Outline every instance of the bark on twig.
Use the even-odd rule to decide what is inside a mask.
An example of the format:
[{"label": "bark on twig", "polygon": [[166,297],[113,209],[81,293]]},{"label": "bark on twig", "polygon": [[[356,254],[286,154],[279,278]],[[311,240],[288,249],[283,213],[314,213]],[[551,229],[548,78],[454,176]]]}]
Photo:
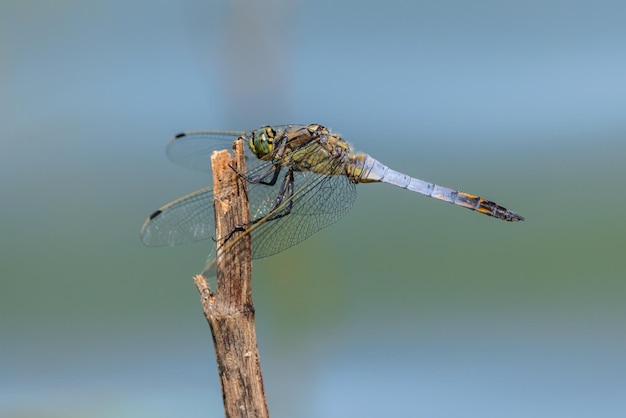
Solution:
[{"label": "bark on twig", "polygon": [[236,172],[245,173],[244,145],[242,140],[237,140],[234,149],[234,157],[232,161],[227,151],[215,152],[211,158],[213,170],[214,200],[216,227],[216,237],[221,237],[217,243],[217,277],[215,294],[212,292],[204,276],[198,275],[193,279],[200,293],[203,310],[212,332],[223,396],[226,418],[244,417],[257,418],[269,417],[263,385],[254,321],[254,310],[251,294],[251,236],[241,231],[234,232],[236,227],[249,224],[249,213],[246,181]]}]

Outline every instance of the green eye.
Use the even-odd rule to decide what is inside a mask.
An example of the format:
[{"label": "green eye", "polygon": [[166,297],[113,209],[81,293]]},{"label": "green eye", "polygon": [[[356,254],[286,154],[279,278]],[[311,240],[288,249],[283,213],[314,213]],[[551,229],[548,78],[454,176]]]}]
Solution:
[{"label": "green eye", "polygon": [[273,148],[273,140],[275,136],[275,131],[270,127],[264,127],[255,131],[253,135],[249,141],[249,146],[253,153],[260,159],[267,159],[271,155]]}]

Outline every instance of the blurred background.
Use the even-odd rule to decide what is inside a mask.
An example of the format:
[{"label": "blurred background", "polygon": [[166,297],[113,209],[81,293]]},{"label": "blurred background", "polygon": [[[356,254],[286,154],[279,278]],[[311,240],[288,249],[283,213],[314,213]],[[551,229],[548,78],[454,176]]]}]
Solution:
[{"label": "blurred background", "polygon": [[626,4],[618,1],[313,1],[4,1],[0,2],[0,416],[6,417],[221,417],[223,408],[211,338],[191,277],[203,268],[211,241],[170,248],[147,248],[140,243],[139,230],[146,216],[164,203],[206,185],[206,176],[174,165],[165,156],[166,141],[179,131],[197,129],[252,129],[265,124],[322,123],[341,134],[361,150],[408,174],[489,198],[527,217],[523,224],[509,224],[387,185],[360,185],[355,207],[344,219],[288,251],[255,262],[253,283],[260,351],[270,412],[273,417],[365,417],[398,416],[451,417],[622,417],[626,408],[625,159],[626,155]]}]

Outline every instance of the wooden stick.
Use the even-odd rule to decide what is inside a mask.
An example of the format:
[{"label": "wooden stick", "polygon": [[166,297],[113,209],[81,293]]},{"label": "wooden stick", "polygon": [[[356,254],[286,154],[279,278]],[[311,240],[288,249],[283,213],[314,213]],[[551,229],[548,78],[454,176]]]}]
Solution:
[{"label": "wooden stick", "polygon": [[216,237],[226,237],[217,241],[217,273],[216,290],[213,294],[204,275],[198,275],[193,279],[200,293],[204,313],[212,332],[223,396],[226,417],[269,418],[263,384],[254,321],[254,310],[251,293],[251,236],[243,231],[232,232],[239,226],[249,224],[249,212],[247,196],[247,183],[233,168],[241,173],[245,171],[244,144],[242,140],[237,140],[234,149],[235,157],[231,160],[228,151],[215,152],[211,157],[214,180],[214,203],[216,226]]}]

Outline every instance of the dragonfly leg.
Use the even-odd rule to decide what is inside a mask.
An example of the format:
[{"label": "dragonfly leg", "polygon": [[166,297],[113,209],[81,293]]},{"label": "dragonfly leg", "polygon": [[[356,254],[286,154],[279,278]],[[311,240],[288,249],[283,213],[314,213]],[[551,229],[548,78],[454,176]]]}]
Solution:
[{"label": "dragonfly leg", "polygon": [[251,221],[248,225],[268,221],[279,219],[290,214],[293,206],[294,180],[293,170],[288,170],[284,178],[279,191],[276,197],[275,203],[270,211],[265,215]]},{"label": "dragonfly leg", "polygon": [[[260,184],[272,186],[276,184],[280,171],[280,165],[274,164],[269,167],[266,171],[258,175],[254,176],[250,176],[240,171],[231,165],[231,167],[235,173],[246,181],[252,184]],[[270,180],[266,180],[266,179],[271,176]]]},{"label": "dragonfly leg", "polygon": [[251,220],[248,224],[236,226],[223,241],[224,244],[231,238],[234,233],[248,230],[256,224],[263,222],[279,219],[290,214],[293,206],[294,179],[293,170],[288,170],[284,178],[282,183],[274,205],[267,215]]},{"label": "dragonfly leg", "polygon": [[[269,213],[275,213],[266,220],[273,220],[287,215],[291,213],[293,202],[294,183],[294,179],[293,170],[288,170],[283,180],[281,187],[277,196],[275,204],[273,208]],[[287,198],[287,202],[285,206],[279,212],[279,209],[285,200],[285,196]]]}]

